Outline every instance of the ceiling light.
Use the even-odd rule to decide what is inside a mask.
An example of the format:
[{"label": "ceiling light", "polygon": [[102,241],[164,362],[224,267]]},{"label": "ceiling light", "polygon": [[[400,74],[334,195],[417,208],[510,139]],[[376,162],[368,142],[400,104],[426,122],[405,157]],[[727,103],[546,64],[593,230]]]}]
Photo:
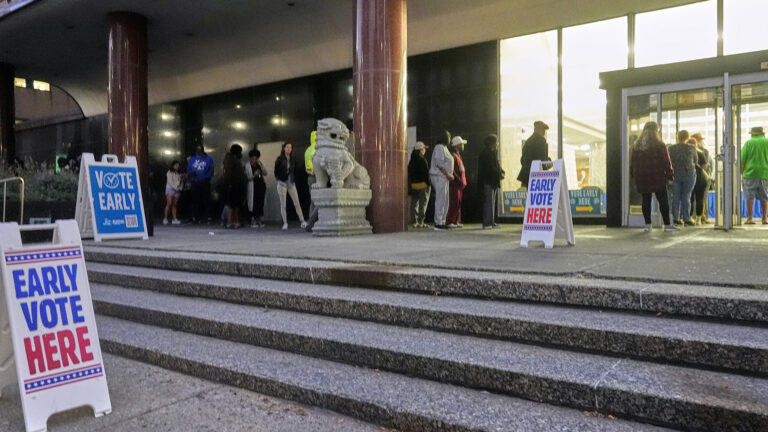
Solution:
[{"label": "ceiling light", "polygon": [[163,136],[170,138],[174,136],[174,133],[171,131],[164,131],[163,134]]},{"label": "ceiling light", "polygon": [[14,78],[14,84],[16,87],[25,88],[27,87],[27,83],[26,79],[22,78]]},{"label": "ceiling light", "polygon": [[169,156],[173,154],[173,152],[171,150],[167,149],[166,148],[163,152],[163,154],[168,155],[169,155]]},{"label": "ceiling light", "polygon": [[163,113],[162,112],[161,116],[160,116],[162,120],[167,121],[172,119],[174,117],[169,114]]},{"label": "ceiling light", "polygon": [[235,106],[236,109],[241,109],[241,105],[238,104],[236,105]]},{"label": "ceiling light", "polygon": [[33,89],[43,91],[50,91],[50,84],[46,82],[40,81],[35,81],[37,80],[33,81]]},{"label": "ceiling light", "polygon": [[232,124],[232,125],[234,128],[240,130],[245,129],[246,125],[244,122],[237,121]]}]

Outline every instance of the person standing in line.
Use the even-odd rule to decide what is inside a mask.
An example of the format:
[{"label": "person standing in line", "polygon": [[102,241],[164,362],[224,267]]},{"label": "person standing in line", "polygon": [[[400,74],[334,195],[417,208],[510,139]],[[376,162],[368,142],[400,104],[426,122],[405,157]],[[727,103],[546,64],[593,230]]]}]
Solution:
[{"label": "person standing in line", "polygon": [[483,193],[483,229],[492,229],[498,227],[495,221],[495,214],[497,203],[497,196],[501,181],[504,177],[504,171],[501,167],[498,157],[498,137],[492,133],[484,139],[484,147],[479,156],[478,163],[478,183]]},{"label": "person standing in line", "polygon": [[234,144],[230,147],[230,151],[225,155],[223,179],[226,190],[226,201],[227,219],[226,228],[231,228],[235,229],[240,228],[240,213],[246,198],[247,180],[242,160],[242,148],[239,144]]},{"label": "person standing in line", "polygon": [[542,121],[534,121],[534,132],[525,142],[522,149],[521,162],[521,169],[517,178],[521,183],[522,187],[527,189],[530,173],[531,165],[534,160],[548,161],[551,160],[548,155],[548,144],[546,140],[546,132],[550,127]]},{"label": "person standing in line", "polygon": [[651,219],[651,206],[654,193],[660,206],[661,215],[665,226],[664,231],[671,232],[680,231],[670,222],[669,200],[666,185],[674,179],[674,173],[668,150],[659,135],[658,123],[654,122],[649,122],[644,125],[643,131],[634,144],[631,152],[630,173],[635,182],[637,191],[642,194],[642,211],[645,223],[645,232],[650,232],[652,228]]},{"label": "person standing in line", "polygon": [[713,176],[714,164],[714,160],[711,155],[704,142],[702,134],[697,132],[690,135],[696,140],[697,149],[702,151],[704,154],[706,159],[707,167],[705,172],[709,181],[704,194],[701,222],[703,224],[712,224],[708,219],[709,209],[708,195],[710,190],[714,190],[714,180]]},{"label": "person standing in line", "polygon": [[461,213],[463,201],[463,190],[467,187],[466,172],[461,155],[461,153],[468,142],[459,136],[454,136],[451,141],[450,151],[454,161],[453,179],[449,184],[449,209],[446,219],[447,227],[451,229],[464,227],[461,221]]},{"label": "person standing in line", "polygon": [[425,157],[427,147],[422,141],[417,142],[411,155],[408,167],[408,172],[411,200],[411,222],[414,228],[426,227],[425,218],[426,208],[428,203],[431,190],[430,183],[429,164]]},{"label": "person standing in line", "polygon": [[691,195],[691,214],[695,224],[704,224],[704,204],[706,199],[706,195],[709,187],[709,177],[707,174],[708,163],[707,156],[697,144],[697,140],[692,136],[688,141],[696,150],[696,180],[693,191]]},{"label": "person standing in line", "polygon": [[691,226],[695,225],[691,219],[691,213],[690,209],[691,197],[696,181],[696,171],[697,155],[695,147],[688,142],[689,138],[689,133],[685,130],[680,130],[677,134],[677,144],[669,146],[668,150],[674,171],[674,180],[672,184],[672,209],[673,223],[680,225]]},{"label": "person standing in line", "polygon": [[[312,189],[312,185],[316,182],[316,178],[314,174],[313,157],[316,152],[316,131],[312,131],[310,135],[310,145],[307,149],[304,154],[305,170],[307,174],[307,179],[310,193]],[[311,232],[314,225],[318,219],[318,210],[312,201],[310,201],[310,206],[306,229],[307,232]]]},{"label": "person standing in line", "polygon": [[750,131],[751,138],[743,146],[741,152],[741,171],[743,178],[743,187],[744,195],[747,200],[747,207],[748,217],[745,224],[755,224],[753,219],[754,209],[754,199],[760,200],[762,213],[762,224],[768,224],[768,140],[765,136],[764,131],[762,127],[753,127]]},{"label": "person standing in line", "polygon": [[307,224],[304,218],[299,199],[295,183],[296,175],[295,176],[296,164],[293,156],[291,143],[283,143],[281,153],[275,161],[274,173],[277,180],[277,190],[280,201],[281,216],[283,221],[282,229],[287,231],[288,227],[286,207],[287,203],[287,195],[289,195],[293,203],[296,212],[301,222],[301,228],[306,228]]},{"label": "person standing in line", "polygon": [[454,180],[454,160],[449,151],[447,145],[451,140],[449,132],[444,131],[438,139],[432,153],[431,163],[429,174],[435,197],[434,224],[434,229],[439,231],[448,229],[446,225],[446,217],[448,212],[449,200],[449,182]]},{"label": "person standing in line", "polygon": [[264,227],[265,225],[263,221],[264,203],[266,192],[266,184],[264,179],[267,175],[267,171],[260,159],[261,154],[259,150],[255,149],[249,152],[249,160],[244,163],[245,173],[248,180],[247,197],[247,206],[251,221],[251,227]]},{"label": "person standing in line", "polygon": [[184,178],[179,161],[173,161],[169,170],[166,175],[167,181],[165,189],[166,203],[163,222],[164,225],[169,223],[169,216],[173,217],[172,218],[171,224],[177,225],[181,223],[177,216],[177,208],[179,199],[183,188]]},{"label": "person standing in line", "polygon": [[197,223],[206,218],[210,220],[210,188],[211,180],[214,174],[214,164],[212,158],[206,154],[202,145],[197,145],[195,156],[192,156],[187,165],[187,177],[190,182],[190,189],[193,203],[192,218],[192,223]]}]

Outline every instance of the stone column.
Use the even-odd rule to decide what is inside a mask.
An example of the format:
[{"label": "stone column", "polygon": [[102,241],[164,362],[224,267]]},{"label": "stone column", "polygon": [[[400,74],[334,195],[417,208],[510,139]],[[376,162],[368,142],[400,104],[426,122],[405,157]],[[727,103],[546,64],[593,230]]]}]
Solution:
[{"label": "stone column", "polygon": [[15,109],[14,86],[14,69],[11,65],[0,63],[0,155],[9,162],[13,160],[15,156]]},{"label": "stone column", "polygon": [[151,202],[149,195],[148,183],[149,173],[147,123],[148,103],[147,80],[147,23],[145,17],[131,12],[114,12],[107,15],[109,30],[108,101],[109,153],[117,156],[121,162],[125,156],[135,156],[137,160],[148,229],[151,236],[152,232]]},{"label": "stone column", "polygon": [[376,233],[400,232],[405,230],[407,224],[406,205],[406,185],[407,179],[405,82],[407,53],[406,48],[407,0],[355,0],[354,19],[355,30],[354,39],[354,129],[356,157],[368,171],[371,179],[372,199],[368,209],[368,217]]}]

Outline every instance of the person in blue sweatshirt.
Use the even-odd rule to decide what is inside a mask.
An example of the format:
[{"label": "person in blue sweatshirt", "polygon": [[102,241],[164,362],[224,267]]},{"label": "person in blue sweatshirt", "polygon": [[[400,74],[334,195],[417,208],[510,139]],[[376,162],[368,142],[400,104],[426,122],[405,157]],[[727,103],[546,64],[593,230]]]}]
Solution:
[{"label": "person in blue sweatshirt", "polygon": [[202,145],[196,146],[196,154],[189,160],[187,168],[187,178],[190,183],[191,194],[193,207],[192,212],[192,221],[196,223],[206,218],[210,221],[210,185],[214,172],[214,164],[212,158],[205,153]]}]

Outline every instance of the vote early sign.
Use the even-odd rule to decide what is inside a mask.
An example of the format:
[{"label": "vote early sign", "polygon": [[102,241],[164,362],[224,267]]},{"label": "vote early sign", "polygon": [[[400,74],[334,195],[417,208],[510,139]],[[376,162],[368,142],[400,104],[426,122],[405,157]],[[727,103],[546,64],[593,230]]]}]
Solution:
[{"label": "vote early sign", "polygon": [[0,224],[0,267],[2,271],[2,285],[7,311],[0,311],[9,318],[16,369],[27,431],[45,431],[48,417],[54,413],[85,405],[92,406],[97,417],[110,412],[111,408],[98,336],[78,227],[74,220],[57,221],[55,225],[37,225],[30,229],[53,228],[55,243],[46,245],[21,246],[20,227],[14,223]]},{"label": "vote early sign", "polygon": [[523,216],[523,230],[521,238],[521,246],[527,247],[530,241],[543,241],[547,248],[553,247],[555,237],[564,237],[569,244],[575,244],[572,219],[571,209],[562,159],[546,163],[551,165],[551,170],[542,169],[542,161],[533,161],[531,168]]},{"label": "vote early sign", "polygon": [[76,215],[76,219],[80,225],[81,233],[84,238],[93,236],[97,242],[104,238],[119,238],[138,237],[147,238],[139,177],[135,158],[129,156],[124,163],[118,163],[115,156],[105,155],[100,163],[95,162],[92,154],[85,153],[82,158]]}]

